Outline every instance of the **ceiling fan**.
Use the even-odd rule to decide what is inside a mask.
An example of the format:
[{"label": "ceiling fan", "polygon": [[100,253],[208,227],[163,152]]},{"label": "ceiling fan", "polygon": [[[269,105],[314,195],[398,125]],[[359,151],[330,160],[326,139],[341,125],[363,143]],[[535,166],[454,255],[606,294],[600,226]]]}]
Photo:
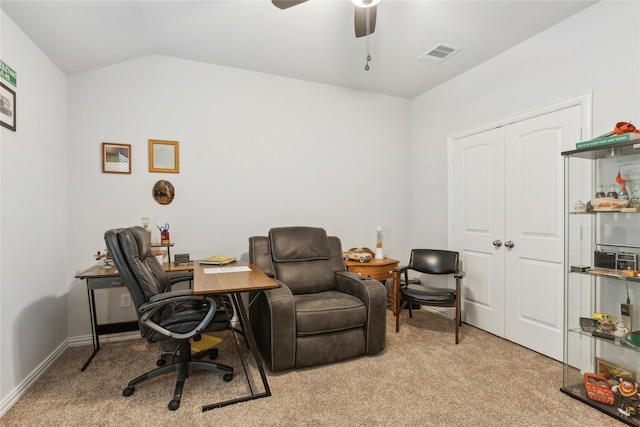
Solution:
[{"label": "ceiling fan", "polygon": [[[381,0],[351,0],[355,5],[354,23],[355,31],[355,35],[357,38],[367,36],[373,33],[375,29],[377,10],[377,4]],[[272,0],[273,4],[280,9],[286,9],[308,1],[309,0]]]}]

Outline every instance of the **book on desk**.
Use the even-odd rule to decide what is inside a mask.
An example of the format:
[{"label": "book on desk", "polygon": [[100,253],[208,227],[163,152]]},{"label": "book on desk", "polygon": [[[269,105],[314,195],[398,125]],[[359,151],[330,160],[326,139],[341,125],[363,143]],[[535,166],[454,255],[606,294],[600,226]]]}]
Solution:
[{"label": "book on desk", "polygon": [[212,256],[205,259],[198,261],[202,264],[221,265],[225,265],[236,261],[236,258],[232,256]]}]

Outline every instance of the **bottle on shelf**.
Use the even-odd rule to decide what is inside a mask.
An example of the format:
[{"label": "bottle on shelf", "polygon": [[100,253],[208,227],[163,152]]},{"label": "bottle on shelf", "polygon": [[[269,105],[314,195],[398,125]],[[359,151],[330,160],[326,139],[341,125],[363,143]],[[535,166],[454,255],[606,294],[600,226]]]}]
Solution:
[{"label": "bottle on shelf", "polygon": [[616,177],[616,182],[620,184],[620,190],[618,194],[618,199],[630,200],[629,199],[629,194],[626,188],[626,180],[621,177],[621,176],[619,171]]},{"label": "bottle on shelf", "polygon": [[640,182],[635,182],[634,185],[630,200],[632,206],[636,208],[640,208]]},{"label": "bottle on shelf", "polygon": [[606,197],[606,195],[604,191],[604,186],[602,185],[598,185],[597,188],[595,195],[595,198],[602,198]]}]

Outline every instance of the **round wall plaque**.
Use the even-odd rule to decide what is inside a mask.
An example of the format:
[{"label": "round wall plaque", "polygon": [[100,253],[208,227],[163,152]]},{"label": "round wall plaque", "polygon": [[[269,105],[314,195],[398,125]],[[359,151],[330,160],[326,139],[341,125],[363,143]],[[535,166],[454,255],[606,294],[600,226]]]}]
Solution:
[{"label": "round wall plaque", "polygon": [[162,205],[166,205],[170,204],[173,200],[175,196],[175,190],[173,185],[169,181],[163,180],[159,180],[154,184],[152,192],[153,197],[156,202]]}]

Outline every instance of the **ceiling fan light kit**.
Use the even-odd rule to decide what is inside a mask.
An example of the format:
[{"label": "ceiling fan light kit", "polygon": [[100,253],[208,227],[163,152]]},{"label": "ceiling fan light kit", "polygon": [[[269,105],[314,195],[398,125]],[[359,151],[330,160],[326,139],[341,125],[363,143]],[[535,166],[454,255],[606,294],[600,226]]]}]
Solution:
[{"label": "ceiling fan light kit", "polygon": [[357,7],[366,8],[372,7],[378,4],[381,0],[351,0],[353,4]]},{"label": "ceiling fan light kit", "polygon": [[[371,60],[369,40],[368,36],[372,34],[375,30],[377,14],[377,4],[382,0],[350,0],[355,5],[354,18],[354,26],[356,38],[367,37],[367,53],[365,69],[367,72],[370,68],[369,63]],[[273,5],[282,10],[304,3],[309,0],[272,0]]]},{"label": "ceiling fan light kit", "polygon": [[[375,27],[377,14],[377,4],[382,0],[351,0],[355,6],[354,21],[355,32],[356,38],[367,36],[371,34],[375,31]],[[272,4],[278,8],[283,10],[306,2],[309,0],[272,0]]]}]

